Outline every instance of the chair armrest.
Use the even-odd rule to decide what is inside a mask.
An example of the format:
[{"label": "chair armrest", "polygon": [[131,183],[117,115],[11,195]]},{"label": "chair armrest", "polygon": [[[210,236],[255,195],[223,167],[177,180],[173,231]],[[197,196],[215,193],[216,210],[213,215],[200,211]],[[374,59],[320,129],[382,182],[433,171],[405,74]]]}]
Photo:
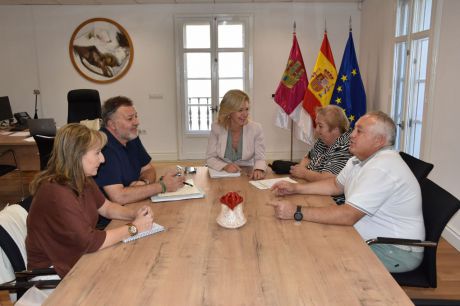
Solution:
[{"label": "chair armrest", "polygon": [[404,245],[409,246],[428,247],[436,247],[437,243],[436,242],[428,241],[424,241],[412,239],[391,238],[389,237],[378,237],[376,238],[370,239],[365,242],[369,245],[376,244],[389,244]]},{"label": "chair armrest", "polygon": [[46,269],[27,270],[15,273],[16,279],[6,283],[0,284],[0,290],[7,290],[11,292],[16,292],[18,295],[18,299],[30,288],[33,286],[37,287],[39,289],[51,289],[55,288],[59,283],[62,279],[33,279],[34,277],[41,276],[54,275],[58,277],[54,269],[55,268],[44,268]]},{"label": "chair armrest", "polygon": [[16,272],[15,275],[17,279],[27,278],[31,278],[37,276],[50,275],[57,274],[54,268],[41,268],[43,269],[24,270],[25,271]]},{"label": "chair armrest", "polygon": [[20,291],[25,292],[25,291],[33,286],[35,286],[39,289],[51,289],[56,288],[59,283],[62,280],[58,279],[55,279],[51,280],[42,280],[32,281],[20,282],[15,280],[6,283],[0,284],[0,291],[5,290],[11,291],[14,292]]}]

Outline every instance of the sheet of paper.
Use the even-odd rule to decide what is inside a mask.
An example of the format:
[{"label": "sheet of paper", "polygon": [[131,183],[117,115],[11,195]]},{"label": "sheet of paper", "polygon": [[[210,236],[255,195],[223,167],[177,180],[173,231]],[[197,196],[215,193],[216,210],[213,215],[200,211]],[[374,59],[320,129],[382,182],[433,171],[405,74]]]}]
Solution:
[{"label": "sheet of paper", "polygon": [[238,177],[242,174],[240,172],[232,173],[225,171],[224,170],[220,171],[208,167],[208,171],[211,178],[216,178],[233,177]]},{"label": "sheet of paper", "polygon": [[276,183],[280,181],[285,181],[293,183],[297,183],[297,182],[289,177],[284,177],[280,178],[269,179],[254,181],[249,181],[249,183],[256,187],[256,188],[264,190],[265,189],[269,189]]},{"label": "sheet of paper", "polygon": [[32,137],[27,137],[29,138],[25,138],[24,141],[31,142],[35,142],[34,138]]},{"label": "sheet of paper", "polygon": [[12,134],[12,132],[10,131],[0,131],[0,135],[5,136]]}]

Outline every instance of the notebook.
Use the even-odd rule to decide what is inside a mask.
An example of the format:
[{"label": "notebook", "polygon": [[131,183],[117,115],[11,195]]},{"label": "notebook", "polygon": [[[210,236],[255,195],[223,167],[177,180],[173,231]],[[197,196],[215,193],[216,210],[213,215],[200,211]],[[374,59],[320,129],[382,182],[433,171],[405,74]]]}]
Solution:
[{"label": "notebook", "polygon": [[154,234],[160,232],[165,231],[165,227],[160,225],[156,223],[153,223],[151,229],[146,231],[141,232],[135,235],[130,237],[123,240],[124,243],[130,242],[146,236]]},{"label": "notebook", "polygon": [[56,124],[53,118],[46,118],[44,119],[28,119],[27,123],[30,132],[30,136],[38,135],[51,136],[55,136],[56,134]]},{"label": "notebook", "polygon": [[216,170],[212,168],[208,168],[208,171],[211,178],[216,178],[233,177],[238,177],[242,174],[239,172],[231,173],[223,170],[221,171]]},{"label": "notebook", "polygon": [[193,186],[186,185],[174,192],[161,193],[151,197],[152,202],[158,202],[175,201],[189,199],[204,198],[204,193],[194,184],[193,179],[190,179],[185,182]]}]

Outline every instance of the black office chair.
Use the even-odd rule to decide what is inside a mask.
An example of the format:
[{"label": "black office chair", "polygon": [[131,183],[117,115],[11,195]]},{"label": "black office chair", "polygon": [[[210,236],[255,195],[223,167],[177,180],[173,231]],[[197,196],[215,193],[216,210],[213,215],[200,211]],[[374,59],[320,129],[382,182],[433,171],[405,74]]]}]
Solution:
[{"label": "black office chair", "polygon": [[0,157],[5,155],[8,153],[10,153],[12,157],[12,161],[14,162],[14,165],[6,164],[0,164],[0,176],[6,175],[7,174],[16,170],[18,170],[20,179],[21,189],[21,199],[24,199],[25,195],[24,193],[24,189],[22,177],[22,173],[18,165],[18,164],[14,150],[8,149],[7,150],[0,152]]},{"label": "black office chair", "polygon": [[50,136],[38,135],[34,135],[33,137],[37,145],[39,151],[40,163],[40,170],[42,170],[46,169],[48,162],[52,152],[55,137]]},{"label": "black office chair", "polygon": [[68,102],[68,116],[67,123],[78,123],[82,120],[91,120],[101,118],[101,103],[99,93],[97,90],[89,89],[77,89],[69,91],[67,96]]},{"label": "black office chair", "polygon": [[56,275],[55,270],[50,268],[33,270],[26,270],[26,262],[27,258],[23,257],[26,253],[25,249],[26,225],[27,212],[20,206],[15,204],[5,207],[0,213],[1,216],[0,221],[0,246],[7,258],[2,256],[1,260],[7,260],[11,265],[2,265],[2,270],[3,278],[7,279],[8,281],[0,285],[0,290],[7,290],[11,292],[16,292],[19,299],[30,287],[35,286],[40,289],[50,289],[55,288],[61,279],[52,279],[42,280],[33,278],[37,276],[52,275]]},{"label": "black office chair", "polygon": [[420,183],[426,178],[431,171],[433,169],[434,165],[430,163],[428,163],[413,156],[401,151],[399,154],[409,167],[419,182]]},{"label": "black office chair", "polygon": [[400,273],[392,273],[392,275],[401,286],[428,287],[437,288],[436,261],[436,256],[437,246],[443,230],[451,218],[460,208],[460,201],[451,194],[430,180],[426,178],[421,182],[422,198],[422,204],[425,227],[426,235],[426,241],[380,237],[366,241],[370,245],[376,243],[416,246],[421,246],[425,247],[423,260],[420,266],[412,271]]}]

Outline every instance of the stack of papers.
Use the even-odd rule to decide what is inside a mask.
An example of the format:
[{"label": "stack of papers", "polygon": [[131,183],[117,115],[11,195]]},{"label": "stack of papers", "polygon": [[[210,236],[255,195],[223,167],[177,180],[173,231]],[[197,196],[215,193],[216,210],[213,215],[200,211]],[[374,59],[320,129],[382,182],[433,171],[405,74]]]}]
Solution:
[{"label": "stack of papers", "polygon": [[249,183],[256,187],[256,188],[264,190],[265,189],[269,189],[276,183],[280,181],[285,181],[293,183],[298,183],[289,177],[283,177],[281,178],[267,179],[263,180],[253,181],[249,181]]},{"label": "stack of papers", "polygon": [[216,178],[233,177],[238,177],[242,174],[239,172],[232,173],[228,172],[224,171],[225,170],[220,171],[210,168],[208,168],[208,171],[211,178]]},{"label": "stack of papers", "polygon": [[186,185],[174,192],[161,193],[151,197],[152,202],[160,202],[173,201],[189,199],[202,198],[204,197],[204,193],[194,184],[193,179],[190,179],[185,182],[193,186]]}]

